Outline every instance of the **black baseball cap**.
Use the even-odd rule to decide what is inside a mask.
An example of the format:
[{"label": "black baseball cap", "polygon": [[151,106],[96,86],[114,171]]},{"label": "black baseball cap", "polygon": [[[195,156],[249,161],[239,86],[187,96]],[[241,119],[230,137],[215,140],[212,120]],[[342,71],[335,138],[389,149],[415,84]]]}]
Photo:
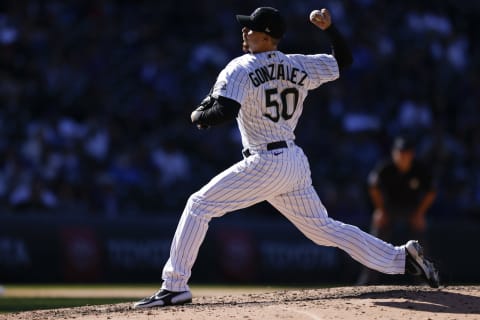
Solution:
[{"label": "black baseball cap", "polygon": [[415,145],[412,139],[407,137],[401,136],[399,136],[394,139],[392,148],[395,150],[404,151],[412,151],[415,149]]},{"label": "black baseball cap", "polygon": [[246,27],[254,31],[264,32],[272,37],[277,39],[281,38],[284,34],[286,30],[286,24],[284,18],[280,14],[280,13],[277,9],[270,7],[259,7],[250,15],[236,15],[236,18],[242,27]]}]

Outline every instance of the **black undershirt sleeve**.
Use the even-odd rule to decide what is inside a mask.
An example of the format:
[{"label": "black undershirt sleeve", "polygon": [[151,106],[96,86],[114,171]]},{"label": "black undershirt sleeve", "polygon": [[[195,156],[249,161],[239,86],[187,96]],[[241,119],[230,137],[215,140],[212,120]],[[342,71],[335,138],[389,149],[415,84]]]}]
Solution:
[{"label": "black undershirt sleeve", "polygon": [[221,96],[217,98],[211,98],[215,100],[212,105],[212,106],[206,109],[202,108],[198,108],[192,121],[195,125],[209,126],[213,126],[221,124],[227,122],[236,118],[240,109],[241,105],[237,101]]},{"label": "black undershirt sleeve", "polygon": [[344,69],[350,66],[353,62],[353,57],[351,51],[342,35],[332,23],[325,31],[331,42],[332,46],[332,54],[336,59],[340,70]]}]

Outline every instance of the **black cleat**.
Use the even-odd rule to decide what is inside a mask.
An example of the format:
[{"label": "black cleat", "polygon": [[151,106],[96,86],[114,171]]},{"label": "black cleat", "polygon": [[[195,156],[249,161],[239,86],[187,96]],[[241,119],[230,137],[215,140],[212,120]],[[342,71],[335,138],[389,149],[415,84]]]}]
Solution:
[{"label": "black cleat", "polygon": [[417,240],[409,240],[405,246],[406,251],[407,255],[406,260],[406,272],[412,275],[416,276],[420,276],[427,282],[430,287],[434,288],[438,288],[440,283],[438,271],[433,263],[425,258],[423,255],[423,249]]},{"label": "black cleat", "polygon": [[162,289],[153,295],[149,297],[143,299],[133,304],[134,309],[142,308],[161,307],[175,305],[180,305],[192,302],[192,296],[190,291],[177,292],[173,292],[166,290]]}]

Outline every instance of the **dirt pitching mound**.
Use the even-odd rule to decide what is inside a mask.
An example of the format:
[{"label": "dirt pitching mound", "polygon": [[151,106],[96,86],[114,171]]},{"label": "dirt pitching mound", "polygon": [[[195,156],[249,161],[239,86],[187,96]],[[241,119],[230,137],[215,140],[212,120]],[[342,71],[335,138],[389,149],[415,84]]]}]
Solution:
[{"label": "dirt pitching mound", "polygon": [[373,286],[369,287],[346,287],[322,289],[294,290],[284,290],[263,292],[255,291],[249,294],[246,288],[245,293],[231,292],[227,290],[211,289],[211,294],[205,290],[194,294],[193,303],[188,305],[142,310],[133,310],[130,302],[112,305],[88,306],[72,308],[23,312],[0,315],[0,319],[33,320],[67,319],[86,320],[94,319],[99,320],[124,319],[138,320],[151,319],[174,319],[178,320],[193,319],[197,320],[208,319],[259,319],[263,320],[276,319],[316,320],[339,319],[371,320],[376,319],[426,319],[442,320],[447,319],[480,319],[480,286],[459,286],[437,289],[413,286]]}]

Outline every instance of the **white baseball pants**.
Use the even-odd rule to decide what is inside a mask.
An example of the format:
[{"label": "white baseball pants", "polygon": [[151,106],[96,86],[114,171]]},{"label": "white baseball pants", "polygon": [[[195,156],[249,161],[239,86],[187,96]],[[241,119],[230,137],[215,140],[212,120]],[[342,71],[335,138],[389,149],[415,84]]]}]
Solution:
[{"label": "white baseball pants", "polygon": [[237,163],[215,177],[207,184],[189,198],[176,230],[171,247],[170,257],[163,270],[163,280],[162,288],[172,291],[187,291],[192,268],[207,231],[209,222],[213,217],[220,217],[229,212],[248,207],[262,201],[266,200],[282,213],[287,218],[307,237],[319,245],[336,247],[348,253],[351,257],[369,268],[388,274],[403,274],[405,270],[405,259],[406,255],[404,246],[393,246],[351,225],[345,224],[328,217],[327,212],[312,185],[310,168],[306,157],[301,148],[289,142],[289,148],[253,151],[251,156]]}]

